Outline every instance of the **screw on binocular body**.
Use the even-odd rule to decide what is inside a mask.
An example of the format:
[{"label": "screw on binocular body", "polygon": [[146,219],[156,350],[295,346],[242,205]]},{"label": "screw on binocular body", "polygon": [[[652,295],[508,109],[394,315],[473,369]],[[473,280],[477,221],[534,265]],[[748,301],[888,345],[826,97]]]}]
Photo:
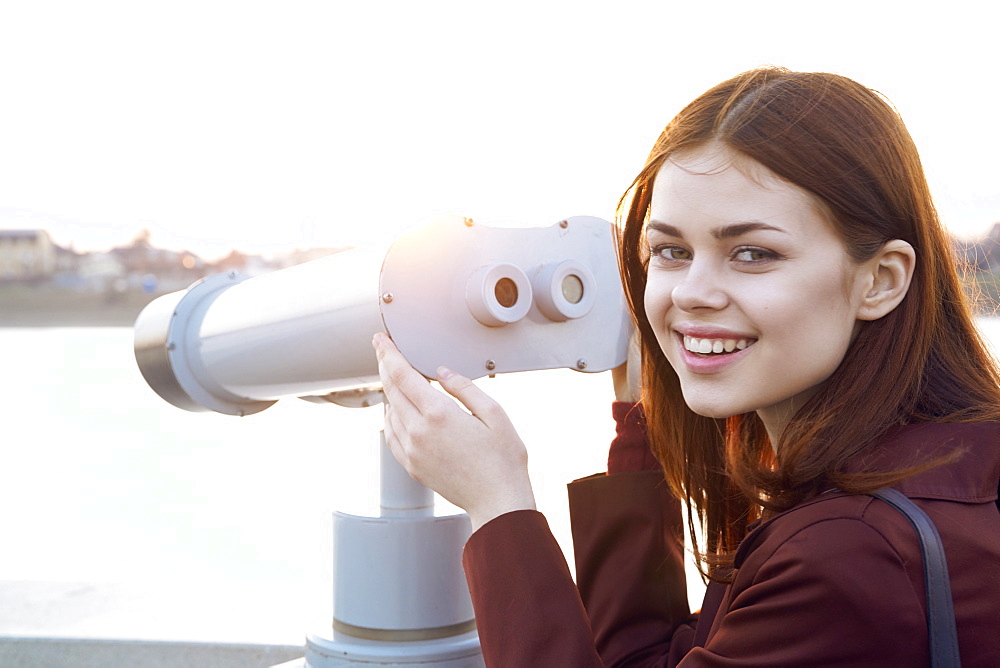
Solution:
[{"label": "screw on binocular body", "polygon": [[385,303],[391,303],[393,300],[393,296],[391,292],[386,292],[381,295],[381,300]]},{"label": "screw on binocular body", "polygon": [[568,227],[569,223],[568,224],[568,220],[563,220],[559,222],[559,226],[564,229]]},{"label": "screw on binocular body", "polygon": [[487,360],[485,364],[486,369],[491,371],[495,369],[496,365],[495,361],[493,360]]},{"label": "screw on binocular body", "polygon": [[578,370],[582,370],[586,369],[587,365],[587,361],[586,360],[581,358],[577,361],[576,366]]}]

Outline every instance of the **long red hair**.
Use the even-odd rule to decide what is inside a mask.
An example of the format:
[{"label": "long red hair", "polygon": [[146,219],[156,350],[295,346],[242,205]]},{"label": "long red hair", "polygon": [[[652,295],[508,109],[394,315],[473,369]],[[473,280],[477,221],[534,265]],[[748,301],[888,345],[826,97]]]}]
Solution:
[{"label": "long red hair", "polygon": [[[970,307],[961,288],[951,248],[935,211],[916,148],[899,115],[879,94],[843,76],[763,67],[740,75],[714,87],[689,104],[666,126],[619,207],[621,265],[628,298],[640,334],[643,360],[643,400],[651,442],[674,492],[688,501],[689,518],[696,512],[707,535],[704,549],[697,550],[710,567],[727,564],[750,519],[781,512],[830,487],[860,494],[895,482],[931,464],[915,461],[908,470],[885,472],[849,472],[849,465],[865,454],[891,426],[913,423],[1000,420],[1000,374],[973,322]],[[716,141],[770,169],[773,173],[810,193],[827,213],[855,261],[869,260],[887,240],[904,239],[917,251],[911,287],[900,305],[882,319],[864,323],[839,367],[824,386],[792,419],[780,437],[776,457],[760,420],[753,412],[720,420],[697,415],[685,406],[677,377],[658,345],[643,308],[647,262],[643,241],[653,182],[661,166],[673,153]]]}]

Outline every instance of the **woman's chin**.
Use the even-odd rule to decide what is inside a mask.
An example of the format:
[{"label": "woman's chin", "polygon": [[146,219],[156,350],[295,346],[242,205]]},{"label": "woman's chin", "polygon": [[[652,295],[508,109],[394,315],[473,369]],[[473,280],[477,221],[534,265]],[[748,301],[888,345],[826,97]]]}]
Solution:
[{"label": "woman's chin", "polygon": [[724,419],[740,413],[740,412],[727,411],[717,406],[693,406],[688,403],[688,407],[696,414],[707,418]]},{"label": "woman's chin", "polygon": [[685,402],[690,410],[698,415],[709,418],[722,419],[747,412],[749,409],[745,406],[737,406],[730,402],[723,402],[712,400],[706,400],[702,397],[685,397]]}]

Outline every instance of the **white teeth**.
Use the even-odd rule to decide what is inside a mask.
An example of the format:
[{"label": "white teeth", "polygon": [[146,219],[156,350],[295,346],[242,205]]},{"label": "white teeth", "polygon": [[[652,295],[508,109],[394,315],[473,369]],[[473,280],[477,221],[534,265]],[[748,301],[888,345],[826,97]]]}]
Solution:
[{"label": "white teeth", "polygon": [[683,341],[685,349],[691,352],[702,354],[715,353],[713,354],[729,353],[735,350],[743,350],[754,340],[738,339],[717,339],[697,338],[689,336],[684,336]]}]

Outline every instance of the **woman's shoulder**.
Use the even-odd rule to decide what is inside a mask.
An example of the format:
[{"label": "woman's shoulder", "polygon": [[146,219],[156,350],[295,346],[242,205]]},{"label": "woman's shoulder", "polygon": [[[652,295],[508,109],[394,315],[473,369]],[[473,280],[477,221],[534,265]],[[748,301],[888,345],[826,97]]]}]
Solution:
[{"label": "woman's shoulder", "polygon": [[794,568],[801,568],[819,578],[832,577],[831,586],[839,586],[837,574],[849,575],[856,584],[871,580],[870,586],[878,586],[878,579],[890,574],[910,581],[916,589],[922,589],[923,572],[919,541],[907,517],[894,508],[870,495],[858,495],[831,491],[795,507],[755,527],[742,542],[735,558],[735,565],[741,580],[778,576]]},{"label": "woman's shoulder", "polygon": [[753,527],[741,544],[736,556],[736,566],[741,569],[753,555],[756,562],[783,548],[811,552],[818,548],[817,538],[830,536],[836,540],[850,536],[860,535],[871,537],[884,533],[885,518],[878,517],[874,525],[870,507],[877,501],[873,496],[849,494],[833,490],[818,496]]}]

